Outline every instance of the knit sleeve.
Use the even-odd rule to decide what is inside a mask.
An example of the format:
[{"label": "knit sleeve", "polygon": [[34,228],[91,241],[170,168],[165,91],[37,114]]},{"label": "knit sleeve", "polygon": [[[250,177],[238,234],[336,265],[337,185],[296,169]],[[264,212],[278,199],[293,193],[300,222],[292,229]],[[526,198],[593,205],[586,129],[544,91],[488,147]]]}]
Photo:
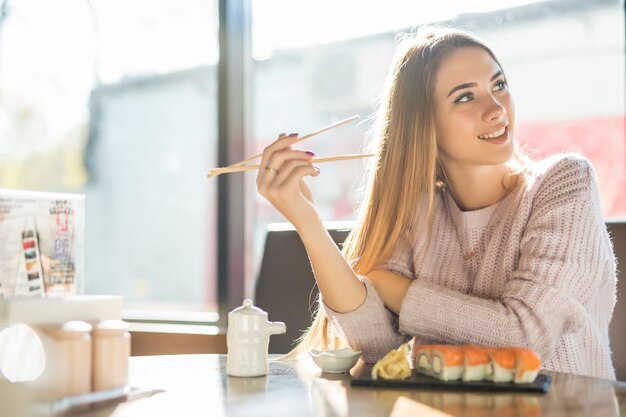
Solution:
[{"label": "knit sleeve", "polygon": [[410,242],[406,233],[403,233],[397,241],[390,257],[384,262],[372,269],[375,270],[386,270],[403,276],[409,278],[414,278],[415,276],[414,262],[413,261],[414,249]]},{"label": "knit sleeve", "polygon": [[570,156],[559,161],[547,172],[533,199],[531,213],[520,241],[520,256],[517,269],[508,277],[501,297],[495,300],[476,297],[458,292],[418,279],[412,283],[403,302],[400,313],[400,331],[409,334],[417,334],[453,343],[475,343],[487,345],[527,346],[538,352],[544,361],[551,358],[562,335],[579,330],[589,316],[585,308],[586,302],[597,294],[602,285],[609,285],[615,273],[613,256],[600,208],[598,187],[591,166],[586,159]]},{"label": "knit sleeve", "polygon": [[403,343],[407,341],[408,337],[398,332],[398,316],[386,308],[370,281],[365,276],[359,276],[360,280],[365,284],[367,295],[365,300],[361,306],[355,310],[347,313],[339,313],[329,308],[320,297],[320,304],[323,311],[329,318],[341,337],[353,348],[362,352],[364,360],[368,363],[375,363],[391,350],[396,348]]}]

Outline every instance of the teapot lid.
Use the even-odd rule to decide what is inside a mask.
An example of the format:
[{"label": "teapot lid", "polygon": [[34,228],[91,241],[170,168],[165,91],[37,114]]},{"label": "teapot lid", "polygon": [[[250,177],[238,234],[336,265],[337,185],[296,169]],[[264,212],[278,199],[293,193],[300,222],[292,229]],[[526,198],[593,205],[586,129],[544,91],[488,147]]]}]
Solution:
[{"label": "teapot lid", "polygon": [[261,309],[253,305],[252,300],[248,299],[243,300],[243,305],[233,310],[230,314],[236,314],[257,315],[266,315],[267,313]]}]

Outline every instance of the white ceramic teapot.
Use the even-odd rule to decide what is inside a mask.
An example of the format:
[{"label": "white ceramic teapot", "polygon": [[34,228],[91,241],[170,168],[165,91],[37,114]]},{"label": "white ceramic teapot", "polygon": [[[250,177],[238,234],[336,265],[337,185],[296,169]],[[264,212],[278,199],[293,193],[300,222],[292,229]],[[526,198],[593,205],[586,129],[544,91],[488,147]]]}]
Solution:
[{"label": "white ceramic teapot", "polygon": [[228,349],[227,360],[227,374],[231,376],[251,377],[267,375],[269,370],[268,357],[269,335],[286,333],[286,325],[281,322],[268,322],[268,313],[254,306],[251,300],[246,299],[241,307],[236,308],[228,314],[227,344]]}]

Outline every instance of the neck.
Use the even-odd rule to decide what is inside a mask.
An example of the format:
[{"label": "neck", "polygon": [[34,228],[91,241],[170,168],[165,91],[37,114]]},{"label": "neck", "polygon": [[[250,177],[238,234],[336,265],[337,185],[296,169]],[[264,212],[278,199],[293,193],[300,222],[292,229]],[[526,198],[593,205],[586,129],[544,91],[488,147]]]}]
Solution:
[{"label": "neck", "polygon": [[445,168],[449,191],[459,208],[464,211],[469,211],[481,209],[495,204],[505,198],[517,183],[518,177],[511,174],[511,168],[505,164],[492,166],[476,166],[466,167],[454,166]]}]

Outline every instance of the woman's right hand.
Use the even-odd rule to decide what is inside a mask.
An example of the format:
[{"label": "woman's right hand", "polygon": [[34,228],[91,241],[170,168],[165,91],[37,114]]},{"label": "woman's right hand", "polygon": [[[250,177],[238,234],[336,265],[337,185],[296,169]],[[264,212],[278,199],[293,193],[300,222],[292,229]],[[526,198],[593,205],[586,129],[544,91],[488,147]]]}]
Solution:
[{"label": "woman's right hand", "polygon": [[317,218],[318,214],[313,205],[312,193],[303,180],[305,176],[319,176],[319,167],[313,165],[312,158],[314,154],[309,151],[292,150],[291,146],[298,140],[298,134],[292,134],[288,136],[281,134],[278,139],[264,150],[256,182],[259,193],[264,197],[286,217],[297,229],[302,226]]}]

